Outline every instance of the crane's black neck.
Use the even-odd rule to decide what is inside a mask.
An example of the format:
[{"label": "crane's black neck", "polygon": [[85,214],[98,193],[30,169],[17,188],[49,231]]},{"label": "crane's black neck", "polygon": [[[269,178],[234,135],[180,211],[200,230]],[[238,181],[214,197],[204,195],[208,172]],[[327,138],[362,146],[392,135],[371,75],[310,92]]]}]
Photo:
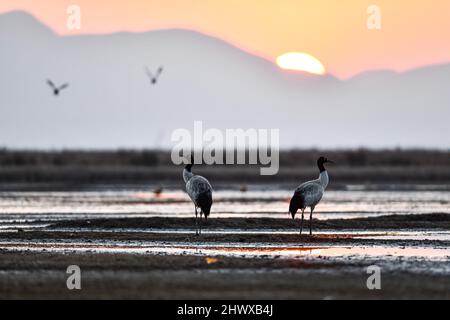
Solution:
[{"label": "crane's black neck", "polygon": [[318,164],[318,167],[321,174],[322,172],[326,171],[326,167],[325,169],[324,164]]},{"label": "crane's black neck", "polygon": [[324,161],[321,159],[319,159],[317,163],[320,173],[324,172],[325,170],[326,172],[326,168],[324,166],[325,161]]},{"label": "crane's black neck", "polygon": [[191,172],[192,168],[194,164],[194,156],[195,155],[191,154],[190,163],[185,166],[185,169],[189,172]]}]

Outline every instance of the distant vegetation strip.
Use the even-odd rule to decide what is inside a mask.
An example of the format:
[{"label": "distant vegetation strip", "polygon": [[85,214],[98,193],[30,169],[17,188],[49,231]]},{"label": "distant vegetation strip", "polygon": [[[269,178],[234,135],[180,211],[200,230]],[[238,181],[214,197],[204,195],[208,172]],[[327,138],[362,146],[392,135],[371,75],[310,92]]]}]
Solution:
[{"label": "distant vegetation strip", "polygon": [[[337,163],[329,168],[333,185],[383,183],[427,183],[446,184],[450,183],[450,151],[416,150],[360,150],[301,150],[283,151],[280,155],[280,172],[275,176],[259,176],[259,166],[239,165],[228,165],[198,166],[198,172],[207,174],[210,179],[216,182],[259,183],[288,183],[306,180],[317,175],[316,160],[318,155],[325,155]],[[82,184],[101,183],[155,183],[167,181],[180,181],[181,167],[172,164],[169,151],[151,150],[87,151],[24,151],[0,150],[0,183],[78,183]]]},{"label": "distant vegetation strip", "polygon": [[[7,166],[131,166],[138,166],[151,167],[172,165],[170,151],[154,150],[133,150],[99,151],[66,150],[60,151],[20,151],[4,149],[0,149],[0,166]],[[351,150],[327,150],[307,149],[301,150],[280,151],[280,166],[314,166],[318,156],[325,155],[336,162],[340,166],[450,166],[450,150],[404,150],[400,149],[380,150],[359,149]]]}]

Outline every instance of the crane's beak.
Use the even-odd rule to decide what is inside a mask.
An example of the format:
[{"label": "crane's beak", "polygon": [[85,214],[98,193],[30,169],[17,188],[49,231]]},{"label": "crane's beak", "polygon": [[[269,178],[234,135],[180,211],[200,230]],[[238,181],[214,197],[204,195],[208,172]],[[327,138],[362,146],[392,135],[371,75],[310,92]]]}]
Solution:
[{"label": "crane's beak", "polygon": [[327,159],[327,162],[333,164],[335,164],[335,162],[331,160]]}]

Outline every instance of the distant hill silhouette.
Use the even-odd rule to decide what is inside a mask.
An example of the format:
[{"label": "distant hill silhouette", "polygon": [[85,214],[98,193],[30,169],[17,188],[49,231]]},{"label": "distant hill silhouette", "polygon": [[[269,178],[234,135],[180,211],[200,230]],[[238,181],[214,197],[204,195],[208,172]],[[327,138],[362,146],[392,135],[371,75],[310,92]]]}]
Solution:
[{"label": "distant hill silhouette", "polygon": [[[205,128],[280,128],[281,147],[396,147],[450,147],[450,92],[449,87],[450,65],[431,66],[403,73],[385,71],[364,73],[344,82],[332,76],[319,77],[300,73],[287,73],[277,68],[273,63],[245,52],[221,40],[195,32],[184,30],[165,30],[140,33],[120,33],[105,35],[59,36],[28,14],[21,12],[12,12],[0,15],[0,146],[19,148],[113,148],[170,147],[170,134],[177,128],[192,129],[194,120],[203,120]],[[45,79],[71,82],[71,89],[56,99],[49,94]],[[164,79],[155,86],[149,86],[148,78],[142,70],[144,65],[155,67],[164,65]]]}]

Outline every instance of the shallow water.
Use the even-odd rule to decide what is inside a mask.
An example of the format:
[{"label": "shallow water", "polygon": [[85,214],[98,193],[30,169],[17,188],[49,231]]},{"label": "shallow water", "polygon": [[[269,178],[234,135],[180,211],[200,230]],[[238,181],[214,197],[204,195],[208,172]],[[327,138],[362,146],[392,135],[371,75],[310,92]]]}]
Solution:
[{"label": "shallow water", "polygon": [[[313,235],[332,237],[346,236],[355,239],[390,240],[395,240],[402,241],[406,240],[425,241],[450,241],[450,231],[437,231],[433,230],[419,231],[391,231],[387,230],[355,231],[350,230],[342,231],[328,230],[330,231],[315,231]],[[127,228],[49,228],[45,225],[18,225],[21,226],[28,226],[27,230],[39,229],[40,231],[58,233],[73,233],[77,232],[94,233],[127,233],[131,234],[135,233],[160,234],[174,234],[172,235],[183,234],[188,235],[193,233],[192,229],[179,228],[175,229],[167,229],[163,228],[159,229]],[[204,229],[202,232],[203,235],[296,235],[300,234],[298,229],[261,229],[251,230],[231,228],[227,229],[215,228],[217,229]],[[16,227],[0,229],[0,232],[18,232]]]},{"label": "shallow water", "polygon": [[94,241],[87,243],[79,240],[69,241],[63,240],[59,241],[16,241],[0,242],[0,249],[10,251],[46,252],[70,254],[85,253],[105,253],[151,255],[178,255],[201,256],[206,258],[208,264],[217,262],[222,257],[253,258],[260,259],[300,259],[304,260],[345,263],[347,265],[362,265],[375,264],[387,270],[431,273],[442,274],[450,274],[450,252],[448,248],[420,247],[372,246],[308,246],[259,243],[250,244],[234,243],[198,243],[194,245],[185,243],[148,242]]},{"label": "shallow water", "polygon": [[450,251],[446,248],[422,247],[369,246],[333,246],[329,245],[311,246],[306,246],[291,244],[278,244],[256,243],[248,244],[228,242],[218,243],[203,242],[192,244],[188,244],[184,242],[174,242],[170,243],[154,241],[150,242],[142,241],[134,241],[92,240],[88,243],[82,240],[63,240],[58,241],[52,240],[24,241],[26,240],[0,241],[0,248],[12,250],[21,249],[28,249],[32,251],[40,251],[63,252],[67,251],[82,252],[92,251],[106,253],[123,253],[146,254],[151,253],[177,255],[225,256],[234,257],[252,257],[279,258],[283,257],[292,258],[303,256],[317,256],[340,257],[348,256],[361,257],[386,257],[425,258],[441,260],[450,262]]},{"label": "shallow water", "polygon": [[[450,249],[439,243],[450,240],[450,231],[425,230],[415,231],[378,230],[367,232],[326,230],[314,233],[318,235],[345,235],[358,239],[398,240],[385,245],[375,246],[354,245],[350,247],[326,243],[315,247],[294,244],[201,242],[193,244],[186,242],[176,242],[93,240],[69,240],[62,238],[58,240],[1,240],[0,245],[1,250],[77,253],[111,253],[218,256],[279,259],[285,258],[298,259],[313,259],[363,263],[382,260],[393,268],[408,269],[412,266],[418,270],[450,273]],[[160,197],[147,190],[126,190],[71,192],[0,192],[0,233],[17,232],[17,229],[46,231],[63,234],[69,232],[105,232],[169,234],[192,234],[192,229],[140,229],[128,228],[106,229],[98,228],[48,229],[49,225],[56,221],[78,219],[154,217],[193,217],[193,205],[183,191],[166,191]],[[410,215],[432,213],[450,213],[450,192],[437,190],[403,191],[370,191],[355,187],[347,191],[327,191],[314,214],[314,218],[323,219],[370,217],[395,214]],[[215,191],[211,218],[245,217],[291,218],[287,212],[292,191],[264,189],[245,192],[227,191]],[[203,230],[205,234],[225,235],[234,234],[298,234],[297,229],[263,229],[247,230],[236,228]],[[408,246],[407,241],[419,241],[426,240],[435,242],[434,246]]]},{"label": "shallow water", "polygon": [[[0,192],[0,223],[26,223],[42,220],[56,221],[70,219],[119,218],[136,217],[193,217],[194,209],[187,195],[181,191],[169,191],[157,196],[149,191],[122,190],[122,191],[58,192]],[[313,216],[318,219],[325,219],[371,217],[392,214],[409,214],[450,213],[450,192],[445,191],[327,191]],[[232,191],[215,191],[212,216],[217,218],[240,217],[253,217],[290,218],[288,212],[289,200],[292,195],[291,191],[275,190],[277,191],[249,191],[244,193]]]}]

